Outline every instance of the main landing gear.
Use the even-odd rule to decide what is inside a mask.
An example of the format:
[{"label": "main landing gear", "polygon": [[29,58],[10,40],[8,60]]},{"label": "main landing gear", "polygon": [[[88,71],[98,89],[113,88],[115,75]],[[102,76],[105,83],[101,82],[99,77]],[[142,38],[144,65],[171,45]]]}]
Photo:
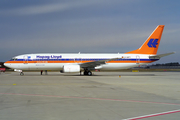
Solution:
[{"label": "main landing gear", "polygon": [[84,75],[92,76],[92,72],[89,70],[84,70]]}]

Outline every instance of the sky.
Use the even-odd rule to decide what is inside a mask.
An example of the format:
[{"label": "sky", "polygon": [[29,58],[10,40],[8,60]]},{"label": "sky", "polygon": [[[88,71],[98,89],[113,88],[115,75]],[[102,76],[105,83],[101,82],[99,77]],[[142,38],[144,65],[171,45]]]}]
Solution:
[{"label": "sky", "polygon": [[158,25],[165,25],[165,26],[159,47],[158,54],[161,54],[175,51],[176,53],[172,55],[161,58],[157,63],[180,62],[180,20],[180,0],[169,1],[171,0],[28,0],[1,0],[0,3],[0,61],[4,62],[18,55],[30,53],[79,53],[77,52],[86,53],[123,53],[137,49],[141,46]]}]

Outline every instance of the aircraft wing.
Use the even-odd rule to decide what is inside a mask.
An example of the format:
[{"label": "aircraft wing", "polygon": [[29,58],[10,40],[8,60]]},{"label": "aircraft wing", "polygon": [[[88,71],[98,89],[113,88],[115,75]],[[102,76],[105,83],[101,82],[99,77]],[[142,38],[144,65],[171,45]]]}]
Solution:
[{"label": "aircraft wing", "polygon": [[170,55],[175,53],[176,52],[173,52],[169,53],[161,54],[159,55],[149,56],[150,59],[160,59],[162,57]]},{"label": "aircraft wing", "polygon": [[105,64],[106,64],[106,62],[115,60],[120,59],[122,58],[111,58],[113,59],[108,59],[95,61],[91,62],[82,63],[81,62],[80,67],[85,68],[93,68],[100,65]]}]

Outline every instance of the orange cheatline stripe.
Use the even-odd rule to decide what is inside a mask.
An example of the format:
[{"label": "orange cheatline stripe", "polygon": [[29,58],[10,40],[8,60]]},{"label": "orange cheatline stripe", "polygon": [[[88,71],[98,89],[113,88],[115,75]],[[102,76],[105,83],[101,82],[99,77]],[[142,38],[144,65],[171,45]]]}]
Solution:
[{"label": "orange cheatline stripe", "polygon": [[[18,63],[81,63],[94,62],[92,61],[25,61],[27,62],[23,61],[8,61],[5,63],[13,63],[11,64]],[[144,60],[140,61],[142,60],[138,61],[134,60],[133,61],[129,60],[126,60],[122,61],[110,61],[105,63],[138,63],[136,62],[141,63],[150,63],[155,61],[156,60],[152,61],[154,60],[150,61],[142,61]]]}]

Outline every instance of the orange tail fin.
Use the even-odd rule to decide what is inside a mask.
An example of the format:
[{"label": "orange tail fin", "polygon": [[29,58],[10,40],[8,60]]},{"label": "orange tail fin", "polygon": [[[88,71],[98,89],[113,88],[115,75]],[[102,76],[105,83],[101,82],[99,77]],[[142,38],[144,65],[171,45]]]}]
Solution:
[{"label": "orange tail fin", "polygon": [[160,42],[162,33],[165,25],[159,25],[152,33],[145,42],[139,49],[125,53],[126,54],[149,54],[153,55],[151,54],[155,55],[157,52]]}]

